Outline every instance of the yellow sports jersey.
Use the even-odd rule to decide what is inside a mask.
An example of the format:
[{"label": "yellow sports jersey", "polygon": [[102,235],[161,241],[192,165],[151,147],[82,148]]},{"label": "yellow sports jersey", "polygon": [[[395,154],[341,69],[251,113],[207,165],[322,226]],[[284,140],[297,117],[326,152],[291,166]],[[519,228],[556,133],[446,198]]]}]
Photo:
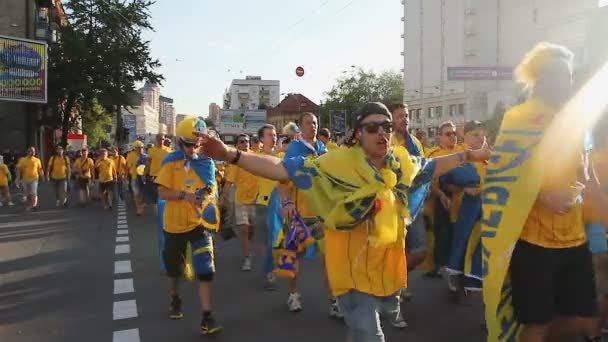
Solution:
[{"label": "yellow sports jersey", "polygon": [[226,176],[226,181],[232,183],[236,186],[236,190],[235,201],[240,204],[255,204],[256,198],[258,192],[257,177],[245,170],[233,164]]},{"label": "yellow sports jersey", "polygon": [[149,148],[147,153],[150,160],[150,168],[149,172],[151,176],[156,176],[160,170],[162,162],[166,156],[169,152],[166,147],[155,147]]},{"label": "yellow sports jersey", "polygon": [[[560,216],[544,206],[537,200],[531,208],[519,239],[546,248],[566,248],[579,246],[586,242],[586,236],[583,215],[583,204],[577,204],[568,212]],[[555,172],[545,173],[541,190],[558,191],[571,191],[571,187],[580,179],[580,172],[584,167],[582,158],[583,142],[578,143],[574,142],[568,142],[579,146],[573,146],[582,152],[579,155],[560,166],[560,169]],[[529,101],[511,110],[523,111],[533,113],[555,113],[556,111],[539,101]]]},{"label": "yellow sports jersey", "polygon": [[128,170],[129,175],[133,178],[137,178],[137,170],[136,172],[137,166],[137,162],[140,158],[140,154],[135,151],[130,151],[127,155],[126,159]]},{"label": "yellow sports jersey", "polygon": [[[213,192],[210,196],[214,197],[217,190],[216,184],[206,184],[198,177],[192,168],[184,168],[184,159],[165,163],[161,168],[155,180],[155,183],[172,190],[177,191],[184,191],[188,193],[193,193],[198,189],[208,186],[212,187]],[[205,222],[201,218],[202,205],[197,208],[192,204],[184,200],[167,200],[165,205],[164,216],[164,230],[171,233],[184,233],[192,230]]]},{"label": "yellow sports jersey", "polygon": [[49,161],[49,168],[48,172],[50,173],[50,178],[54,180],[63,180],[67,178],[70,165],[68,157],[64,157],[52,156]]},{"label": "yellow sports jersey", "polygon": [[117,171],[118,176],[123,176],[126,174],[127,170],[127,166],[126,159],[121,155],[119,155],[115,157],[113,156],[108,157],[113,161]]},{"label": "yellow sports jersey", "polygon": [[406,287],[407,282],[405,248],[405,236],[400,237],[394,244],[381,247],[371,247],[368,234],[370,227],[366,227],[367,223],[363,223],[351,231],[325,230],[325,260],[329,282],[333,296],[339,296],[353,289],[358,291],[376,296],[386,296],[393,295],[402,288]]},{"label": "yellow sports jersey", "polygon": [[103,183],[112,181],[116,180],[116,170],[114,162],[110,159],[101,160],[97,161],[96,166],[98,170],[99,181]]},{"label": "yellow sports jersey", "polygon": [[78,171],[79,173],[79,177],[81,178],[90,179],[92,176],[92,171],[95,165],[93,160],[92,159],[87,157],[84,161],[82,157],[75,160],[74,165],[74,170]]},{"label": "yellow sports jersey", "polygon": [[0,164],[0,187],[4,187],[8,186],[8,183],[11,177],[10,172],[7,165],[5,164]]},{"label": "yellow sports jersey", "polygon": [[[257,199],[256,203],[262,205],[267,206],[270,200],[270,195],[271,197],[272,192],[278,183],[278,182],[262,177],[257,177]],[[275,155],[275,156],[282,159],[285,153],[281,152]]]},{"label": "yellow sports jersey", "polygon": [[[601,185],[604,192],[608,189],[605,184],[608,184],[608,148],[603,147],[591,153],[590,158],[597,177]],[[585,223],[596,223],[600,222],[599,215],[595,211],[590,204],[589,200],[585,199],[583,208],[584,210],[584,215]]]},{"label": "yellow sports jersey", "polygon": [[42,164],[39,158],[32,156],[24,157],[19,160],[17,167],[19,168],[21,179],[26,182],[31,182],[39,179],[40,175],[40,171],[42,168]]}]

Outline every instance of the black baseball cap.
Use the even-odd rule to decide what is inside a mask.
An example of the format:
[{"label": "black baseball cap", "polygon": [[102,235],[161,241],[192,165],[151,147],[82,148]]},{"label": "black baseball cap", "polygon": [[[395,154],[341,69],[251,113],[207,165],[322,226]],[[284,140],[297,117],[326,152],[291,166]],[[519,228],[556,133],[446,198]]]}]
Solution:
[{"label": "black baseball cap", "polygon": [[383,103],[379,102],[368,102],[361,107],[355,114],[355,127],[359,127],[361,121],[365,119],[367,116],[375,114],[380,114],[385,116],[392,121],[392,115],[388,108]]},{"label": "black baseball cap", "polygon": [[484,124],[480,121],[476,120],[469,120],[471,121],[467,121],[464,126],[464,134],[465,134],[471,131],[481,128],[481,129],[485,129],[486,128]]}]

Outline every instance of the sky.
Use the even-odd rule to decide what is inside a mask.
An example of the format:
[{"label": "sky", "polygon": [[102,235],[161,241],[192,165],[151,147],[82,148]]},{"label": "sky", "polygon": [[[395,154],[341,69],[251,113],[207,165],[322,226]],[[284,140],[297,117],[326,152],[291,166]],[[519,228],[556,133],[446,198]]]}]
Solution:
[{"label": "sky", "polygon": [[[151,10],[154,32],[147,32],[146,37],[150,39],[152,56],[159,59],[163,66],[159,70],[165,78],[161,93],[174,99],[177,113],[207,116],[209,103],[214,102],[221,106],[223,94],[233,78],[243,78],[247,75],[260,76],[264,79],[281,80],[281,93],[301,93],[317,103],[324,98],[324,92],[330,90],[336,79],[353,65],[378,72],[391,69],[397,71],[402,68],[403,60],[401,54],[403,43],[400,37],[403,32],[403,8],[400,0],[157,0]],[[305,76],[296,77],[295,70],[299,65],[305,69]]]}]

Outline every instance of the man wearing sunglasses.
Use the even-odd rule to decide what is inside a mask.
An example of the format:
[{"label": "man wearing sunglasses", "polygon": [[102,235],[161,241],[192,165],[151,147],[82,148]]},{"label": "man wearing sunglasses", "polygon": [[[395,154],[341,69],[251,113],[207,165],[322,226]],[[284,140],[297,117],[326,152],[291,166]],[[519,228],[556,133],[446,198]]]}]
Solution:
[{"label": "man wearing sunglasses", "polygon": [[430,160],[409,156],[404,147],[391,147],[392,115],[382,103],[368,103],[357,112],[354,133],[349,141],[350,147],[333,151],[314,160],[308,160],[301,156],[286,158],[282,161],[275,157],[244,152],[227,147],[217,138],[202,133],[203,145],[208,155],[214,158],[228,161],[255,174],[284,183],[290,181],[306,195],[313,210],[324,220],[326,245],[325,260],[332,293],[337,298],[352,340],[383,342],[384,338],[379,322],[378,311],[390,311],[394,313],[399,310],[397,296],[401,289],[406,286],[405,226],[413,213],[409,214],[407,195],[408,189],[417,183],[416,177],[430,178],[441,175],[466,162],[487,160],[490,153],[486,150],[470,150]]},{"label": "man wearing sunglasses", "polygon": [[[235,217],[235,222],[240,232],[241,248],[243,260],[241,268],[242,271],[251,271],[252,267],[251,246],[255,221],[255,205],[257,193],[257,177],[246,171],[238,167],[233,167],[226,176],[226,180],[219,203],[223,207],[226,203],[226,198],[233,184],[236,188],[234,209]],[[237,146],[240,151],[246,152],[250,151],[250,143],[249,136],[245,134],[240,134],[237,138]]]},{"label": "man wearing sunglasses", "polygon": [[[425,260],[425,276],[436,278],[441,278],[439,271],[441,267],[447,265],[452,235],[450,213],[452,206],[452,195],[448,188],[440,186],[438,178],[434,178],[432,186],[432,190],[427,207],[427,214],[430,219],[430,226],[432,233],[428,242],[428,251]],[[439,131],[438,136],[439,146],[427,152],[425,157],[432,158],[447,155],[464,151],[464,145],[457,145],[457,137],[456,126],[450,121],[446,121],[439,126]],[[449,290],[456,290],[453,286]]]},{"label": "man wearing sunglasses", "polygon": [[212,282],[215,273],[214,248],[211,231],[217,231],[219,224],[219,212],[216,205],[217,186],[215,176],[215,164],[213,160],[199,153],[200,142],[193,132],[206,133],[206,126],[202,118],[187,117],[176,128],[179,144],[179,150],[168,154],[164,159],[155,181],[159,188],[159,197],[166,202],[162,213],[164,234],[163,259],[170,282],[169,294],[171,298],[169,319],[181,319],[183,315],[181,308],[181,299],[178,292],[179,280],[183,275],[185,255],[189,244],[191,247],[193,268],[200,283],[198,291],[202,313],[200,328],[202,335],[214,335],[222,330],[213,317],[211,301]]}]

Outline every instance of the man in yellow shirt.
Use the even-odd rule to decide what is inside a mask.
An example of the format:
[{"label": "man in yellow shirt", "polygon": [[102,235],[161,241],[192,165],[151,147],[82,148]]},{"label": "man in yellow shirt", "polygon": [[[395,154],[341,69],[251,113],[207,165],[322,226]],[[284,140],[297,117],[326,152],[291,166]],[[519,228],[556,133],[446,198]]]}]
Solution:
[{"label": "man in yellow shirt", "polygon": [[128,170],[126,160],[119,152],[117,147],[110,148],[111,154],[109,158],[114,162],[117,173],[117,178],[116,182],[118,195],[121,200],[124,199],[124,194],[123,190],[124,182],[128,173]]},{"label": "man in yellow shirt", "polygon": [[99,150],[100,156],[95,166],[98,171],[99,187],[99,191],[101,195],[103,206],[104,204],[104,210],[112,210],[113,192],[114,184],[118,177],[117,172],[114,161],[108,158],[108,151],[103,148]]},{"label": "man in yellow shirt", "polygon": [[27,155],[19,160],[17,167],[17,175],[16,179],[18,183],[20,183],[23,188],[23,192],[29,201],[31,206],[27,209],[34,211],[38,209],[38,185],[39,179],[44,177],[44,173],[40,159],[35,156],[36,152],[34,146],[27,149]]},{"label": "man in yellow shirt", "polygon": [[[267,221],[268,211],[268,207],[271,195],[277,185],[276,181],[261,177],[257,177],[257,194],[255,218],[255,223],[256,235],[260,235],[264,245],[264,250],[269,251],[268,246],[273,242],[268,240],[269,234]],[[273,125],[265,124],[258,131],[258,135],[262,143],[260,154],[282,157],[283,153],[277,151],[277,136],[276,129]],[[276,289],[276,275],[271,271],[265,274],[265,289],[272,290]]]},{"label": "man in yellow shirt", "polygon": [[[490,163],[484,185],[484,256],[484,295],[491,305],[486,311],[490,335],[510,337],[513,330],[504,331],[500,327],[512,327],[517,323],[521,332],[517,341],[526,342],[556,341],[569,336],[588,334],[594,323],[593,317],[596,312],[596,297],[591,253],[587,244],[581,199],[582,185],[586,180],[584,137],[576,131],[561,131],[552,137],[552,125],[571,113],[561,112],[572,95],[572,78],[573,54],[566,47],[540,42],[524,58],[515,71],[518,80],[530,90],[530,97],[526,102],[511,109],[505,114]],[[489,283],[487,279],[495,279],[499,264],[510,265],[510,282],[505,287],[509,293],[496,293],[495,288],[504,288],[498,283]],[[514,249],[506,239],[512,236],[501,233],[506,229],[517,234]],[[510,301],[512,295],[512,313],[501,317],[503,307]],[[505,254],[494,238],[510,245],[504,246],[513,253]],[[507,190],[507,178],[521,179],[523,183],[517,181]],[[602,341],[602,336],[594,336],[588,341]],[[516,170],[520,170],[517,176],[507,177],[515,174]],[[558,148],[552,151],[544,147]]]},{"label": "man in yellow shirt", "polygon": [[75,160],[73,170],[76,175],[76,180],[79,190],[80,200],[83,207],[87,205],[90,197],[90,189],[91,181],[95,179],[95,164],[93,160],[89,156],[89,151],[87,147],[83,147],[81,150],[81,156]]},{"label": "man in yellow shirt", "polygon": [[65,154],[62,146],[58,145],[55,150],[55,154],[49,159],[47,166],[47,181],[52,181],[55,189],[56,205],[57,207],[62,205],[67,207],[68,201],[68,184],[71,174],[69,158]]},{"label": "man in yellow shirt", "polygon": [[318,135],[318,139],[324,143],[328,150],[329,151],[339,148],[339,147],[335,142],[331,141],[331,134],[330,130],[326,128],[322,128],[319,132]]},{"label": "man in yellow shirt", "polygon": [[201,334],[212,335],[220,332],[222,328],[217,325],[212,313],[211,298],[212,282],[215,273],[214,252],[214,245],[210,231],[217,231],[219,224],[219,214],[216,204],[217,187],[216,186],[214,161],[199,153],[200,142],[193,132],[206,132],[206,126],[202,118],[187,117],[175,128],[179,141],[179,150],[167,155],[155,180],[159,187],[159,197],[166,202],[163,216],[165,241],[162,254],[168,277],[171,282],[169,293],[171,297],[170,312],[170,319],[182,319],[181,301],[178,291],[178,280],[183,274],[185,255],[189,243],[193,249],[192,258],[194,270],[200,282],[198,292],[203,315],[200,326]]},{"label": "man in yellow shirt", "polygon": [[158,209],[156,205],[158,201],[158,193],[157,186],[154,182],[154,180],[158,174],[163,160],[168,153],[172,150],[164,145],[165,138],[164,134],[158,134],[156,138],[156,145],[147,150],[148,159],[148,163],[146,167],[146,183],[148,198],[149,202],[155,206],[155,210],[157,213]]},{"label": "man in yellow shirt", "polygon": [[[324,216],[325,222],[335,219],[335,227],[325,227],[326,250],[325,259],[332,293],[336,295],[350,335],[353,341],[381,342],[385,339],[379,323],[378,311],[399,311],[397,295],[406,284],[405,229],[408,213],[406,199],[398,189],[408,187],[411,179],[422,171],[422,175],[429,179],[434,175],[440,175],[468,161],[480,161],[489,158],[489,152],[484,150],[468,151],[427,161],[424,167],[422,158],[407,158],[407,153],[400,147],[390,148],[392,127],[391,113],[382,103],[367,103],[356,114],[356,122],[352,147],[327,153],[315,160],[306,160],[303,156],[281,160],[275,157],[245,152],[228,147],[215,137],[203,135],[203,146],[210,157],[228,161],[258,175],[283,182],[292,181],[312,199],[317,195],[327,199],[327,203],[313,203],[315,210]],[[384,196],[372,192],[359,201],[339,204],[341,199],[353,196],[360,190],[372,190],[373,184],[383,188]],[[369,175],[365,177],[359,173],[338,170],[342,165],[336,165],[347,154],[352,167]],[[379,226],[391,236],[377,245],[372,238]],[[372,207],[371,213],[353,211],[358,206]],[[333,192],[338,191],[345,196],[338,199],[325,191]],[[354,216],[332,214],[338,206],[340,211]],[[393,163],[397,154],[406,158],[397,163]],[[385,224],[382,217],[388,220]]]},{"label": "man in yellow shirt", "polygon": [[129,182],[133,196],[134,203],[136,210],[137,215],[142,215],[144,210],[143,184],[138,178],[137,169],[139,160],[142,155],[144,150],[144,143],[138,140],[133,143],[133,150],[128,153],[126,159],[127,163],[127,167],[129,171]]},{"label": "man in yellow shirt", "polygon": [[4,162],[4,159],[2,155],[0,155],[0,207],[4,206],[3,200],[10,206],[15,206],[11,199],[9,184],[12,178],[11,173],[8,167]]},{"label": "man in yellow shirt", "polygon": [[[251,242],[254,234],[255,214],[255,207],[257,192],[257,178],[250,173],[235,166],[226,176],[226,180],[220,201],[220,206],[224,205],[228,193],[233,185],[236,186],[234,211],[235,215],[235,223],[240,231],[241,249],[243,260],[241,268],[244,271],[252,271]],[[240,134],[237,138],[238,148],[243,151],[250,151],[249,146],[250,141],[248,135],[244,134]]]}]

